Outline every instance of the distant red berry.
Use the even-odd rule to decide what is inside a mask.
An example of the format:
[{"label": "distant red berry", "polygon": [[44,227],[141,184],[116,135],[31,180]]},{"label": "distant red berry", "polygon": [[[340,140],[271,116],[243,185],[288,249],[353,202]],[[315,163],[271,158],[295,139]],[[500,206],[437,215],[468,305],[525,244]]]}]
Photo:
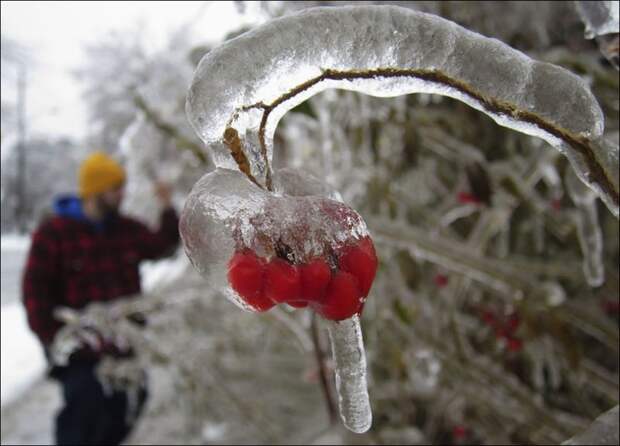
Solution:
[{"label": "distant red berry", "polygon": [[338,271],[332,278],[327,289],[325,298],[322,303],[314,303],[313,306],[324,318],[337,321],[347,319],[360,311],[361,307],[361,296],[357,279],[354,275],[344,271]]},{"label": "distant red berry", "polygon": [[291,302],[300,301],[301,280],[299,271],[297,267],[280,258],[275,257],[267,265],[265,271],[265,296],[277,303],[293,301]]},{"label": "distant red berry", "polygon": [[561,210],[561,199],[556,199],[558,198],[551,200],[550,204],[552,209],[555,211],[557,211]]},{"label": "distant red berry", "polygon": [[507,331],[511,334],[515,332],[519,326],[521,321],[520,316],[516,313],[512,313],[508,318],[505,324],[505,327]]},{"label": "distant red berry", "polygon": [[327,263],[322,259],[315,259],[306,264],[300,265],[299,268],[301,276],[301,297],[303,301],[315,301],[319,302],[323,300],[326,290],[331,278],[331,271]]},{"label": "distant red berry", "polygon": [[610,300],[611,299],[603,301],[602,306],[604,311],[609,315],[617,315],[619,314],[620,306],[618,301]]},{"label": "distant red berry", "polygon": [[461,440],[465,438],[468,432],[467,428],[461,425],[456,425],[458,426],[454,426],[452,432],[453,438],[457,440]]},{"label": "distant red berry", "polygon": [[343,250],[339,258],[339,265],[340,269],[353,275],[357,278],[362,296],[367,296],[373,283],[377,268],[378,263],[374,246],[370,237],[364,237],[355,245],[346,246]]},{"label": "distant red berry", "polygon": [[488,325],[494,325],[496,321],[496,317],[493,311],[489,310],[490,309],[486,309],[482,311],[481,315],[481,319]]},{"label": "distant red berry", "polygon": [[433,280],[434,280],[435,285],[439,288],[443,288],[447,285],[449,280],[447,276],[442,274],[436,274]]},{"label": "distant red berry", "polygon": [[228,280],[232,289],[238,293],[245,302],[259,312],[266,311],[275,305],[272,301],[266,298],[263,293],[264,265],[264,261],[250,250],[246,250],[235,253],[231,259],[228,266]]},{"label": "distant red berry", "polygon": [[465,192],[459,192],[457,196],[457,199],[459,203],[464,204],[473,204],[477,205],[481,204],[481,200],[479,198],[472,194]]},{"label": "distant red berry", "polygon": [[509,336],[509,332],[508,331],[505,327],[501,326],[497,326],[495,329],[495,335],[497,339],[506,338]]},{"label": "distant red berry", "polygon": [[507,350],[511,352],[517,352],[521,350],[522,350],[523,344],[523,342],[519,339],[511,337],[507,338]]}]

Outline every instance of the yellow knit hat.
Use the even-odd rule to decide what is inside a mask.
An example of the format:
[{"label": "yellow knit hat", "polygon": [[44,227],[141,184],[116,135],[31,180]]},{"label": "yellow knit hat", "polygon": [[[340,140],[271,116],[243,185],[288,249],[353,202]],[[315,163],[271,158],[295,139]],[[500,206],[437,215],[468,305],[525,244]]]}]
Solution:
[{"label": "yellow knit hat", "polygon": [[79,183],[79,195],[83,198],[88,198],[121,185],[125,180],[125,172],[121,165],[106,154],[98,151],[91,154],[81,165],[79,169],[78,179]]}]

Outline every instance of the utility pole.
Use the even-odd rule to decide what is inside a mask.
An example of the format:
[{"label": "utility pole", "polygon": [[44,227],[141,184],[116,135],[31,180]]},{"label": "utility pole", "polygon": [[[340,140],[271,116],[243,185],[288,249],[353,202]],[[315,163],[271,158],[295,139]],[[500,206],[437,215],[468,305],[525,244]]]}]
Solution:
[{"label": "utility pole", "polygon": [[26,187],[25,175],[26,161],[26,130],[25,125],[26,115],[26,64],[23,62],[19,62],[17,76],[17,106],[18,110],[17,117],[17,132],[18,136],[17,151],[17,166],[16,197],[15,216],[17,225],[17,229],[20,234],[26,233]]}]

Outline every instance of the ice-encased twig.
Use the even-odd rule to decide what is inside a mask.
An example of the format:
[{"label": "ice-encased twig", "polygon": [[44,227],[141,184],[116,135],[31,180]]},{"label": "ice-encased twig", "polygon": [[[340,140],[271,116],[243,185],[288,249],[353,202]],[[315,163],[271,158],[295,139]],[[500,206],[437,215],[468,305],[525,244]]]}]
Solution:
[{"label": "ice-encased twig", "polygon": [[197,68],[187,99],[186,109],[191,124],[213,153],[215,163],[223,167],[236,167],[223,136],[228,127],[236,130],[250,162],[253,176],[270,189],[273,135],[278,121],[290,109],[319,92],[329,88],[342,88],[382,97],[390,97],[413,93],[433,93],[455,98],[488,115],[500,125],[544,139],[567,156],[580,178],[599,194],[614,215],[618,216],[618,146],[610,146],[601,138],[604,128],[602,111],[585,82],[570,72],[551,64],[535,61],[497,40],[484,37],[439,17],[399,7],[381,6],[315,8],[274,20],[225,43],[205,56]]},{"label": "ice-encased twig", "polygon": [[474,280],[513,298],[519,298],[526,294],[532,296],[543,296],[532,282],[531,277],[494,260],[472,253],[470,247],[454,239],[447,240],[443,237],[430,235],[420,229],[397,223],[384,219],[372,219],[369,224],[375,239],[384,243],[410,250],[413,256],[438,264],[447,269],[465,275]]},{"label": "ice-encased twig", "polygon": [[599,222],[596,204],[596,195],[580,181],[572,171],[568,169],[565,180],[568,193],[577,208],[576,218],[577,224],[578,236],[583,256],[583,269],[585,277],[589,285],[593,287],[597,287],[603,284],[604,280],[603,248],[602,239],[602,231]]},{"label": "ice-encased twig", "polygon": [[366,359],[359,317],[355,315],[350,318],[342,321],[326,321],[332,348],[333,356],[335,364],[336,386],[339,398],[339,404],[341,419],[347,428],[356,433],[366,432],[370,428],[372,421],[372,416],[367,388],[366,375]]},{"label": "ice-encased twig", "polygon": [[[426,332],[417,324],[405,326],[397,323],[393,326],[407,337],[414,337],[416,341],[426,344],[441,360],[449,377],[445,378],[459,381],[458,390],[470,398],[478,398],[481,405],[493,407],[503,417],[513,420],[520,425],[527,423],[537,424],[542,423],[554,431],[554,437],[565,438],[569,434],[585,427],[584,420],[578,417],[572,417],[565,412],[547,409],[538,395],[512,375],[507,375],[503,369],[487,357],[477,354],[469,358],[455,356],[452,344],[443,337],[434,336]],[[497,388],[502,388],[502,398],[498,398]],[[489,381],[494,383],[493,390],[488,387]]]}]

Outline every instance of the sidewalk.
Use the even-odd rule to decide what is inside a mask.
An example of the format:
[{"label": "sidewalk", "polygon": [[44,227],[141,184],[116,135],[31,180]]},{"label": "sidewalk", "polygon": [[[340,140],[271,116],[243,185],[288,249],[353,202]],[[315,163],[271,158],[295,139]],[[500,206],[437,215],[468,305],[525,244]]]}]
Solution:
[{"label": "sidewalk", "polygon": [[61,404],[60,388],[52,381],[41,378],[33,384],[15,400],[2,407],[1,412],[1,443],[17,445],[34,444],[53,444],[53,427],[55,415]]}]

